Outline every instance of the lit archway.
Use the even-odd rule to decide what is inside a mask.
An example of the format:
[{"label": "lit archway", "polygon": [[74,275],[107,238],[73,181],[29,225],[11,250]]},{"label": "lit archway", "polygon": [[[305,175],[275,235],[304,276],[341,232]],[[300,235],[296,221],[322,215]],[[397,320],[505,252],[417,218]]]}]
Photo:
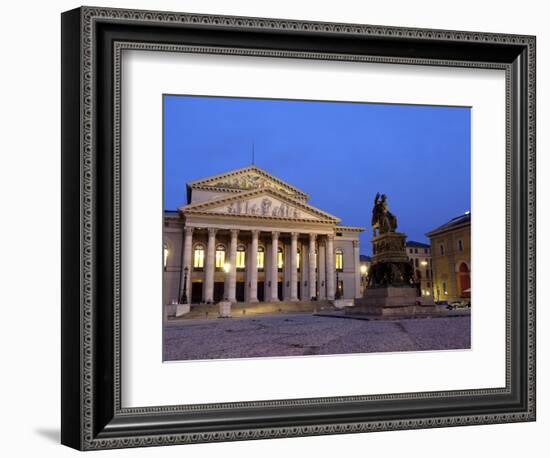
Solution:
[{"label": "lit archway", "polygon": [[471,285],[470,280],[470,268],[466,262],[461,262],[458,267],[458,282],[460,294],[460,297],[470,297],[471,290],[470,289]]}]

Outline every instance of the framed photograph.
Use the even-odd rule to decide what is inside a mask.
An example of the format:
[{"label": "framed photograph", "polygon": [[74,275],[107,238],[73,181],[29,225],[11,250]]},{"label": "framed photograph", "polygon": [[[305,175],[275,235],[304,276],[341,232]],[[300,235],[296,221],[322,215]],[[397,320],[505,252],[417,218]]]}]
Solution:
[{"label": "framed photograph", "polygon": [[528,421],[535,421],[535,37],[515,35],[82,7],[62,14],[62,444],[84,450]]}]

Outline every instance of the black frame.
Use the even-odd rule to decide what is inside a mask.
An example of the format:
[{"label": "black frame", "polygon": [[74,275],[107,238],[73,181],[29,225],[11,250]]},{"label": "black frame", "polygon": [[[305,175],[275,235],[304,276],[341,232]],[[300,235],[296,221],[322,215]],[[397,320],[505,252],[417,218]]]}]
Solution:
[{"label": "black frame", "polygon": [[[280,20],[84,7],[62,13],[62,443],[81,450],[202,442],[495,423],[535,420],[535,37],[526,36]],[[505,388],[461,391],[289,400],[268,400],[260,402],[123,409],[120,404],[119,301],[120,248],[119,163],[117,136],[119,83],[117,67],[121,49],[167,49],[176,52],[205,52],[319,59],[357,60],[424,65],[500,68],[506,70],[507,92],[507,383]]]}]

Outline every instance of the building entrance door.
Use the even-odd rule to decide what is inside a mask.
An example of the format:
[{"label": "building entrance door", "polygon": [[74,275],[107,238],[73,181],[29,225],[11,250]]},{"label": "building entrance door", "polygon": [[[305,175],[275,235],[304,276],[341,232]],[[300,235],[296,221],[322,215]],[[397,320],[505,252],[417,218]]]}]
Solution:
[{"label": "building entrance door", "polygon": [[283,282],[281,281],[280,280],[277,284],[277,295],[279,300],[283,300]]},{"label": "building entrance door", "polygon": [[244,302],[245,292],[245,283],[243,282],[237,282],[236,285],[236,301],[239,302]]},{"label": "building entrance door", "polygon": [[194,282],[192,283],[191,294],[191,303],[195,303],[196,304],[202,302],[203,283],[201,282]]},{"label": "building entrance door", "polygon": [[214,302],[218,302],[222,300],[223,300],[224,290],[224,282],[215,282],[214,285],[213,296]]},{"label": "building entrance door", "polygon": [[258,301],[264,301],[265,296],[264,291],[264,282],[262,281],[263,282],[258,282],[257,287],[257,295]]}]

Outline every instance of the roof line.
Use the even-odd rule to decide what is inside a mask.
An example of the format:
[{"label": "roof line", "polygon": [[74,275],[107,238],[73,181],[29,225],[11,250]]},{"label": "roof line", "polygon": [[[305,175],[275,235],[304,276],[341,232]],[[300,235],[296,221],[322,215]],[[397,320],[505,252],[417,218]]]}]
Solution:
[{"label": "roof line", "polygon": [[297,193],[303,195],[309,199],[311,195],[291,184],[279,178],[258,166],[254,164],[251,165],[232,170],[215,175],[209,176],[204,178],[191,181],[187,183],[187,187],[193,187],[194,185],[210,181],[227,176],[238,174],[248,170],[254,170],[260,173],[265,175],[271,179],[276,182],[292,189]]}]

